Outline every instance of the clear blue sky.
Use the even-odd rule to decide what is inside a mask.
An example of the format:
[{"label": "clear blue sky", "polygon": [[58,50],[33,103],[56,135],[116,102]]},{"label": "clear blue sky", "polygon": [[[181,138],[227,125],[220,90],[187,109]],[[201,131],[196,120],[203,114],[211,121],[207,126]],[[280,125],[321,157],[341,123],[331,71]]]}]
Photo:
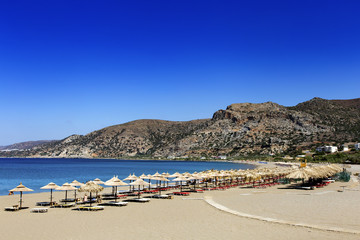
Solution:
[{"label": "clear blue sky", "polygon": [[28,140],[61,139],[73,134],[85,134],[104,127],[138,119],[188,120],[211,117],[215,111],[233,103],[273,101],[287,106],[311,99],[315,96],[330,99],[347,99],[360,97],[360,1],[305,0],[263,1],[186,1],[136,1],[35,1],[3,1],[0,10],[0,146]]}]

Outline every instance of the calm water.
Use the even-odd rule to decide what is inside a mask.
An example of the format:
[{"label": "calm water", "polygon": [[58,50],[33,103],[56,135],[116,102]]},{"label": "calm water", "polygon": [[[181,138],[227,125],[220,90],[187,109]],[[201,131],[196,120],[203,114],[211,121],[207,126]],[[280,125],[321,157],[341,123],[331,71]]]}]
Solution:
[{"label": "calm water", "polygon": [[219,162],[197,162],[175,161],[128,160],[96,159],[26,159],[19,158],[6,159],[0,158],[0,195],[6,195],[10,189],[14,188],[21,182],[26,186],[34,190],[34,192],[44,192],[39,188],[51,182],[61,185],[66,182],[71,182],[75,179],[80,182],[84,182],[98,178],[105,181],[116,175],[121,179],[126,178],[131,172],[138,176],[143,173],[148,174],[154,174],[157,170],[159,173],[166,172],[172,173],[179,172],[188,172],[201,171],[211,169],[225,170],[232,169],[240,169],[255,168],[251,165],[237,163]]}]

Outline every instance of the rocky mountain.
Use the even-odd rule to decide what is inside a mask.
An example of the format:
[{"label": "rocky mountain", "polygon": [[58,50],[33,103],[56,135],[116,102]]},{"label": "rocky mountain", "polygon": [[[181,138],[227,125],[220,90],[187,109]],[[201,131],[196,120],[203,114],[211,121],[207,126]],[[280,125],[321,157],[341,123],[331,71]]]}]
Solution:
[{"label": "rocky mountain", "polygon": [[224,110],[220,110],[214,113],[212,118],[182,122],[155,120],[139,120],[109,127],[95,131],[83,136],[79,135],[73,135],[63,140],[35,147],[30,150],[21,152],[1,153],[7,154],[36,157],[86,157],[117,158],[135,156],[142,157],[171,157],[188,156],[193,157],[208,156],[224,154],[233,156],[255,154],[283,153],[301,145],[305,146],[320,142],[347,142],[360,140],[360,99],[346,100],[327,100],[319,98],[315,98],[309,101],[301,103],[293,107],[287,107],[271,102],[257,104],[249,103],[232,104]]},{"label": "rocky mountain", "polygon": [[37,146],[50,143],[50,142],[54,142],[51,140],[40,140],[38,141],[29,141],[25,142],[17,143],[10,145],[4,146],[0,146],[0,150],[20,150],[31,149]]}]

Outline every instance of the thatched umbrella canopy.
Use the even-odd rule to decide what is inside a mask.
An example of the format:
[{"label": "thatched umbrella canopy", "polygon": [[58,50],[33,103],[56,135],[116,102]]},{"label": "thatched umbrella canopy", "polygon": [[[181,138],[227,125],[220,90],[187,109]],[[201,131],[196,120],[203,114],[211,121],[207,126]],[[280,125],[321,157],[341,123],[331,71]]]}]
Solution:
[{"label": "thatched umbrella canopy", "polygon": [[178,172],[177,172],[173,174],[168,176],[168,178],[176,178],[182,175]]},{"label": "thatched umbrella canopy", "polygon": [[79,192],[89,192],[90,194],[90,207],[92,203],[92,193],[96,193],[96,195],[99,191],[100,192],[105,188],[101,186],[92,181],[90,181],[88,182],[84,185],[79,188]]},{"label": "thatched umbrella canopy", "polygon": [[64,183],[63,185],[55,189],[55,190],[64,191],[65,191],[65,202],[67,199],[67,191],[71,190],[75,190],[76,188],[72,186],[68,183]]},{"label": "thatched umbrella canopy", "polygon": [[115,187],[115,203],[117,200],[117,195],[118,195],[117,191],[117,187],[120,186],[127,186],[128,184],[124,182],[117,177],[113,177],[113,178],[109,180],[104,183],[105,185]]},{"label": "thatched umbrella canopy", "polygon": [[[167,172],[165,173],[164,171],[161,175],[163,176],[161,177],[169,178],[170,174]],[[168,183],[166,184],[168,187],[169,182],[170,181],[164,181]],[[165,183],[164,184],[165,186]]]},{"label": "thatched umbrella canopy", "polygon": [[135,175],[129,174],[130,175],[126,178],[122,180],[126,181],[129,180],[130,181],[138,179],[137,178]]},{"label": "thatched umbrella canopy", "polygon": [[139,178],[138,179],[131,183],[129,184],[133,186],[138,186],[138,194],[139,192],[138,197],[139,199],[140,197],[140,186],[150,186],[150,184],[149,183],[144,181],[143,179]]},{"label": "thatched umbrella canopy", "polygon": [[185,177],[187,178],[192,176],[191,175],[189,172],[185,172],[181,175]]},{"label": "thatched umbrella canopy", "polygon": [[159,182],[160,181],[156,179],[162,176],[159,172],[156,172],[156,173],[152,175],[154,181],[155,179],[156,181],[156,185],[158,188]]},{"label": "thatched umbrella canopy", "polygon": [[339,165],[335,164],[329,164],[331,165],[319,166],[327,170],[329,174],[329,176],[332,176],[339,172],[341,172],[343,170]]},{"label": "thatched umbrella canopy", "polygon": [[208,188],[208,179],[212,180],[212,175],[210,173],[206,173],[204,172],[202,173],[201,174],[202,178],[205,179],[205,187]]},{"label": "thatched umbrella canopy", "polygon": [[155,177],[160,177],[162,175],[158,172],[157,172],[151,176]]},{"label": "thatched umbrella canopy", "polygon": [[[131,184],[131,182],[136,180],[138,178],[135,174],[131,175],[131,174],[126,178],[122,180],[125,181],[129,181]],[[131,190],[131,185],[129,190],[130,192]]]},{"label": "thatched umbrella canopy", "polygon": [[76,189],[77,191],[76,186],[82,187],[81,186],[85,185],[84,184],[79,182],[76,180],[75,180],[69,184],[74,187],[75,187],[74,193],[75,203],[76,201]]},{"label": "thatched umbrella canopy", "polygon": [[323,178],[327,177],[332,174],[329,174],[329,170],[325,167],[319,166],[320,167],[304,168],[306,169],[304,170],[308,172],[310,177],[315,178]]},{"label": "thatched umbrella canopy", "polygon": [[183,176],[180,176],[176,178],[171,181],[177,182],[175,181],[180,181],[180,192],[182,192],[182,181],[187,181],[187,178]]},{"label": "thatched umbrella canopy", "polygon": [[290,179],[303,179],[303,181],[309,179],[310,175],[309,175],[308,171],[305,170],[307,169],[301,168],[300,168],[292,172],[285,176]]},{"label": "thatched umbrella canopy", "polygon": [[139,178],[144,179],[148,179],[148,176],[143,173],[143,174],[139,176]]},{"label": "thatched umbrella canopy", "polygon": [[188,180],[195,180],[194,185],[194,190],[196,190],[196,186],[197,180],[200,180],[204,178],[199,174],[194,174],[196,173],[192,174],[193,175],[189,177]]},{"label": "thatched umbrella canopy", "polygon": [[22,193],[25,192],[29,192],[34,190],[31,189],[26,187],[21,183],[15,188],[8,191],[11,192],[20,192],[20,210],[22,207]]},{"label": "thatched umbrella canopy", "polygon": [[93,180],[93,182],[99,185],[102,184],[104,184],[104,182],[98,178],[97,178]]},{"label": "thatched umbrella canopy", "polygon": [[50,205],[51,207],[53,203],[52,198],[53,200],[52,195],[53,190],[59,187],[59,186],[52,182],[50,182],[50,183],[40,188],[41,189],[49,189],[51,190],[50,199]]},{"label": "thatched umbrella canopy", "polygon": [[161,181],[165,182],[169,182],[171,180],[169,180],[163,176],[159,177],[154,178],[154,180],[159,180],[160,182],[159,195],[161,195]]}]

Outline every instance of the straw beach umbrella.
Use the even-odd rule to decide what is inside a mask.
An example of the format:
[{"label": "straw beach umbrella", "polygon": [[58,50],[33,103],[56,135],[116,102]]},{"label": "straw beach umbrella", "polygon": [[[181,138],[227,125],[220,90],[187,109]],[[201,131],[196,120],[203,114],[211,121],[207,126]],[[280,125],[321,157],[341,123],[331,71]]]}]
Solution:
[{"label": "straw beach umbrella", "polygon": [[166,177],[170,178],[176,178],[182,175],[178,172],[175,173]]},{"label": "straw beach umbrella", "polygon": [[180,192],[182,192],[182,181],[187,181],[187,178],[183,176],[180,176],[176,178],[171,181],[180,181]]},{"label": "straw beach umbrella", "polygon": [[64,191],[65,191],[65,201],[67,201],[67,191],[75,190],[76,188],[72,186],[68,183],[64,183],[63,185],[55,189],[55,190]]},{"label": "straw beach umbrella", "polygon": [[52,190],[50,192],[50,206],[54,205],[53,204],[52,198],[52,194],[53,190],[59,187],[59,186],[52,182],[50,182],[50,183],[40,188],[41,189],[48,189]]},{"label": "straw beach umbrella", "polygon": [[[167,182],[171,181],[166,178],[162,176],[160,177],[155,178],[155,180],[160,180],[158,181],[162,182],[160,181]],[[161,184],[159,190],[159,195],[161,195]]]},{"label": "straw beach umbrella", "polygon": [[101,186],[92,181],[87,182],[85,185],[84,185],[79,188],[79,192],[89,192],[90,194],[90,207],[92,204],[92,193],[96,193],[96,195],[99,191],[100,192],[105,188]]},{"label": "straw beach umbrella", "polygon": [[20,192],[20,210],[22,207],[22,193],[24,192],[28,192],[33,191],[33,190],[26,187],[21,183],[15,188],[8,191],[13,192]]},{"label": "straw beach umbrella", "polygon": [[77,192],[76,186],[82,187],[81,186],[85,184],[79,182],[76,180],[75,180],[71,183],[69,184],[74,187],[75,187],[74,193],[75,203],[76,201],[76,190]]},{"label": "straw beach umbrella", "polygon": [[99,185],[102,184],[103,184],[105,183],[98,178],[97,178],[93,180],[93,182]]},{"label": "straw beach umbrella", "polygon": [[115,187],[115,203],[117,200],[117,195],[118,197],[117,191],[117,187],[120,186],[127,186],[128,184],[122,181],[117,177],[113,177],[113,178],[109,180],[104,183],[105,185]]},{"label": "straw beach umbrella", "polygon": [[151,185],[147,182],[146,182],[140,178],[138,178],[138,179],[131,183],[129,184],[133,186],[138,186],[138,194],[139,192],[138,197],[139,199],[140,197],[140,186],[147,186]]},{"label": "straw beach umbrella", "polygon": [[155,180],[155,178],[150,174],[148,174],[147,177],[149,185],[149,190],[151,190],[151,180]]},{"label": "straw beach umbrella", "polygon": [[[126,178],[122,180],[125,181],[130,181],[130,184],[133,180],[134,182],[137,178],[134,173],[132,176],[131,174]],[[130,187],[129,191],[131,191],[131,184]]]},{"label": "straw beach umbrella", "polygon": [[302,179],[303,184],[305,179],[306,180],[309,179],[310,175],[309,174],[306,170],[307,169],[302,168],[298,169],[292,172],[285,176],[290,179]]},{"label": "straw beach umbrella", "polygon": [[[159,172],[157,172],[151,176],[154,178],[152,179],[156,180],[156,186],[158,189],[159,185],[159,182],[158,178],[162,176]],[[161,186],[161,181],[160,184]]]},{"label": "straw beach umbrella", "polygon": [[143,174],[138,178],[144,179],[142,180],[147,179],[148,179],[149,186],[148,190],[151,190],[151,186],[150,188],[151,184],[151,180],[155,180],[157,178],[155,178],[150,174],[147,175]]}]

